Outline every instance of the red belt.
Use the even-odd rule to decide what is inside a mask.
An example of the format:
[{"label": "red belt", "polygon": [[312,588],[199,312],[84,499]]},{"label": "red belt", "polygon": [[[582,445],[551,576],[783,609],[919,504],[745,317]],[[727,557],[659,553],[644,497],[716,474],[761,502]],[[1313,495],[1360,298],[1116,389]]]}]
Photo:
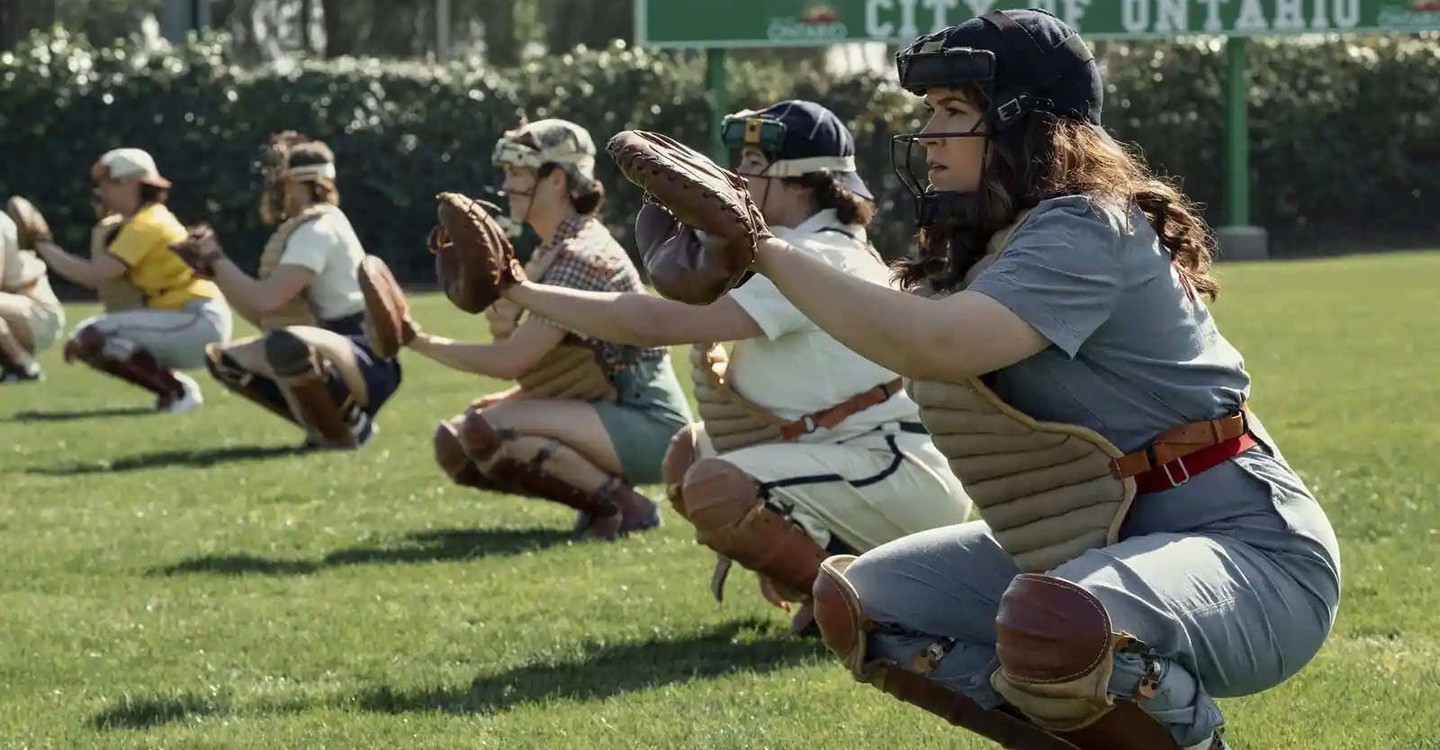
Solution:
[{"label": "red belt", "polygon": [[1186,483],[1190,478],[1218,465],[1260,444],[1248,431],[1241,435],[1192,452],[1134,476],[1138,495],[1165,491]]}]

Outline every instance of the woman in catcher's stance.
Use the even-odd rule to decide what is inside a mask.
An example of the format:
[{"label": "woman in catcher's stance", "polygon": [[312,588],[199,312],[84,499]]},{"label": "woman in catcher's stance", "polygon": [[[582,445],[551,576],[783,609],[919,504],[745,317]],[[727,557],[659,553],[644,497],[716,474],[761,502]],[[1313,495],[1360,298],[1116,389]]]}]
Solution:
[{"label": "woman in catcher's stance", "polygon": [[211,282],[198,277],[168,246],[184,238],[187,230],[165,205],[172,182],[161,176],[151,155],[137,148],[121,148],[104,153],[91,170],[102,215],[119,218],[100,222],[93,231],[90,259],[74,256],[48,240],[37,242],[36,251],[52,271],[82,286],[102,290],[124,280],[123,288],[137,294],[136,309],[111,310],[81,322],[63,348],[66,362],[78,359],[96,369],[155,393],[157,411],[176,413],[192,410],[203,402],[199,386],[191,377],[175,371],[202,367],[206,345],[228,341],[232,328],[232,313],[221,291]]},{"label": "woman in catcher's stance", "polygon": [[[63,308],[50,286],[46,266],[35,254],[33,247],[37,240],[49,240],[48,236],[27,237],[23,244],[16,223],[8,212],[0,214],[0,384],[40,381],[43,373],[34,356],[54,345],[63,330],[65,319]],[[12,198],[7,207],[13,211],[19,206],[30,208],[29,203],[18,198]]]},{"label": "woman in catcher's stance", "polygon": [[[809,592],[821,562],[829,553],[866,550],[905,534],[966,521],[970,502],[919,424],[916,405],[902,390],[895,374],[856,355],[817,327],[766,279],[755,277],[709,306],[696,307],[646,294],[578,291],[549,284],[524,283],[507,289],[506,298],[537,314],[599,338],[640,346],[693,345],[693,373],[702,422],[677,433],[665,459],[664,478],[672,505],[695,527],[697,540],[720,555],[712,592],[719,599],[731,560],[757,573],[767,599],[781,606],[800,603],[792,625],[798,633],[810,627]],[[864,283],[888,284],[888,269],[867,240],[866,227],[874,213],[871,193],[855,170],[853,137],[833,112],[813,102],[792,100],[726,118],[724,139],[735,150],[755,203],[782,236],[817,262]],[[643,213],[636,229],[645,242],[647,214]],[[734,342],[729,353],[714,342]]]},{"label": "woman in catcher's stance", "polygon": [[[578,513],[574,529],[579,538],[607,539],[659,525],[658,507],[633,487],[659,481],[661,460],[671,436],[689,421],[690,409],[665,348],[626,345],[575,333],[574,327],[533,315],[519,321],[520,309],[501,300],[486,311],[496,341],[490,344],[467,344],[420,332],[408,346],[422,355],[458,370],[519,382],[514,389],[482,399],[436,428],[434,448],[438,464],[457,484],[543,498],[574,508]],[[597,216],[605,191],[594,175],[595,147],[587,130],[567,121],[547,118],[509,132],[496,145],[494,161],[505,173],[504,186],[512,219],[529,224],[543,241],[525,265],[527,275],[556,285],[595,292],[639,292],[644,289],[637,269]],[[460,299],[462,310],[479,312]]]},{"label": "woman in catcher's stance", "polygon": [[922,231],[919,256],[899,269],[911,295],[862,283],[778,239],[763,239],[753,265],[814,321],[852,349],[904,375],[935,438],[985,519],[904,537],[858,556],[828,559],[815,586],[816,612],[826,643],[863,680],[1013,748],[1205,749],[1225,747],[1215,698],[1258,693],[1286,681],[1314,657],[1332,628],[1339,602],[1340,568],[1336,538],[1320,506],[1246,405],[1251,383],[1240,355],[1219,331],[1204,302],[1217,292],[1206,229],[1183,195],[1151,174],[1100,129],[1102,81],[1092,55],[1071,29],[1041,11],[994,12],[921,38],[898,55],[899,78],[932,112],[923,131],[897,140],[923,148],[929,185],[916,193]]},{"label": "woman in catcher's stance", "polygon": [[375,415],[397,389],[403,377],[398,359],[378,357],[371,349],[364,331],[364,301],[356,273],[365,254],[350,222],[339,206],[334,152],[325,144],[288,130],[273,136],[265,148],[262,166],[266,182],[259,213],[267,225],[279,225],[261,253],[257,278],[248,274],[225,256],[213,232],[202,226],[175,249],[202,274],[217,283],[241,314],[263,332],[260,336],[206,349],[206,365],[219,383],[305,430],[305,447],[352,450],[366,444],[375,433]]}]

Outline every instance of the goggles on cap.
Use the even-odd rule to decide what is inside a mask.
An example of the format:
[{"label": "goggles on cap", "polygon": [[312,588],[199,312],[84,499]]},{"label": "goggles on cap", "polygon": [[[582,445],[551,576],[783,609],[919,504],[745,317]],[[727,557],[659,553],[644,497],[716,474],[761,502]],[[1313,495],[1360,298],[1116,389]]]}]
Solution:
[{"label": "goggles on cap", "polygon": [[[781,152],[788,130],[787,126],[779,121],[758,117],[756,112],[744,111],[724,117],[721,131],[722,141],[727,148],[738,150],[753,148],[771,156],[776,156]],[[777,159],[771,162],[765,171],[765,175],[771,177],[799,177],[824,170],[840,172],[854,172],[856,168],[854,156],[818,156],[793,159]]]},{"label": "goggles on cap", "polygon": [[778,154],[782,148],[788,128],[779,121],[761,118],[755,112],[745,111],[726,116],[722,122],[721,138],[724,144],[731,149],[755,148],[769,154]]}]

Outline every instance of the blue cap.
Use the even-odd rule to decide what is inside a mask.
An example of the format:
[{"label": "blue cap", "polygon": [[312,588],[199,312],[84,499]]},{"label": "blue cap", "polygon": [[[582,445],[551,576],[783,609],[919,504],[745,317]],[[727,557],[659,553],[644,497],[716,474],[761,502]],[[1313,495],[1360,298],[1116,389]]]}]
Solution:
[{"label": "blue cap", "polygon": [[722,137],[727,146],[734,148],[758,148],[773,160],[767,176],[792,177],[828,170],[837,174],[846,188],[865,199],[873,202],[874,196],[855,170],[855,140],[849,130],[833,112],[818,103],[802,100],[786,100],[757,111],[743,111],[727,116],[722,129]]}]

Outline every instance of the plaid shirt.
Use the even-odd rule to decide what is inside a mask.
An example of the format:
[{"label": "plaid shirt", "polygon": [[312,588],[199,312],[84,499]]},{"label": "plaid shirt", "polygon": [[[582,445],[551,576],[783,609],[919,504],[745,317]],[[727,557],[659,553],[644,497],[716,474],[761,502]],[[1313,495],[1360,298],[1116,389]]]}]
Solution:
[{"label": "plaid shirt", "polygon": [[[559,253],[541,279],[543,283],[585,291],[647,293],[637,270],[628,255],[600,221],[594,217],[576,214],[561,223],[552,239],[538,248],[532,258],[532,263],[548,254]],[[536,319],[568,331],[567,340],[588,346],[594,351],[602,369],[612,376],[629,368],[640,362],[661,360],[666,354],[666,349],[629,346],[601,340],[579,333],[538,315]]]}]

